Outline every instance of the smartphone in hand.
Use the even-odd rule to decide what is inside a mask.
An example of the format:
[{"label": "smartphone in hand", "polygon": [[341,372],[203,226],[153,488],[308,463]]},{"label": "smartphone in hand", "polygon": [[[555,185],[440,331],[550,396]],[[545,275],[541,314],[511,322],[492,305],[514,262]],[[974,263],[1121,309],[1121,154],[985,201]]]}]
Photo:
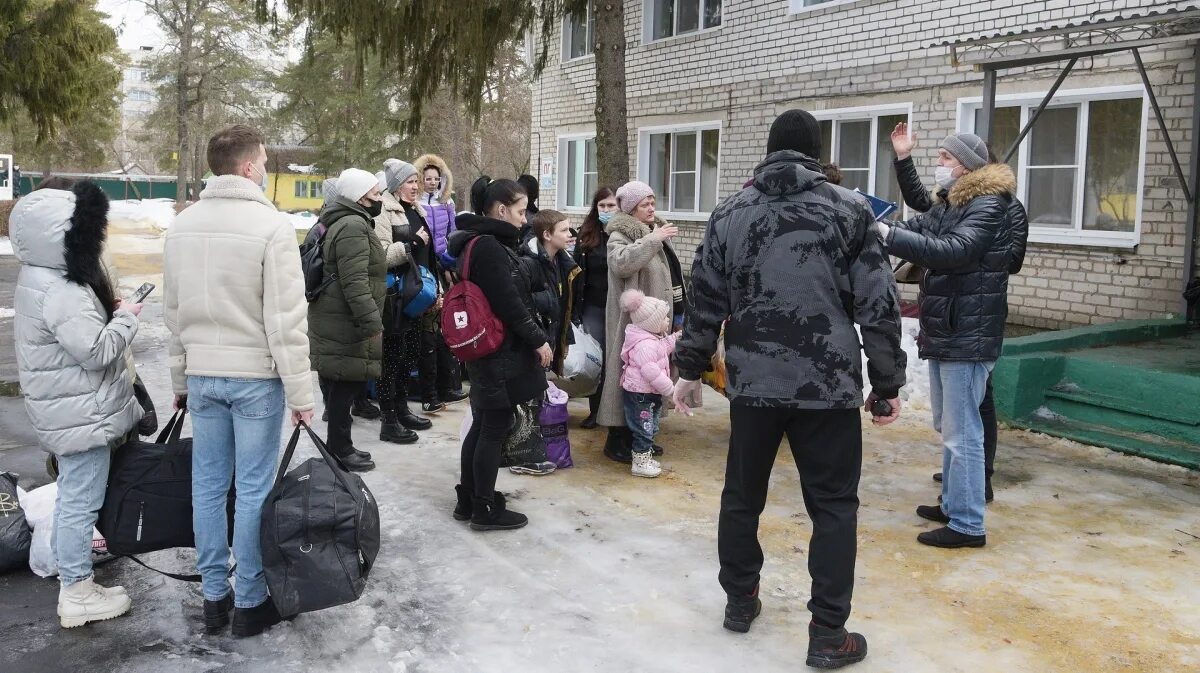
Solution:
[{"label": "smartphone in hand", "polygon": [[129,303],[136,304],[143,303],[148,296],[156,287],[154,284],[147,282],[140,286],[129,299]]}]

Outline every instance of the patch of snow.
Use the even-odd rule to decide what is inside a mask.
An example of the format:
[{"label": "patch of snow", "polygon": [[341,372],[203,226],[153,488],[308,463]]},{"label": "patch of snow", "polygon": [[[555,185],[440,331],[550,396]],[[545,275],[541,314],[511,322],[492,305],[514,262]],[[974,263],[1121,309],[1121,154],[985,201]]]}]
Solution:
[{"label": "patch of snow", "polygon": [[307,230],[312,228],[315,224],[317,220],[317,216],[309,212],[301,212],[299,213],[290,213],[289,216],[295,229],[298,230]]},{"label": "patch of snow", "polygon": [[0,237],[0,255],[6,255],[10,256],[14,254],[12,244],[8,237]]},{"label": "patch of snow", "polygon": [[313,174],[317,172],[317,167],[314,165],[302,165],[293,163],[289,163],[287,167],[291,172],[306,174]]},{"label": "patch of snow", "polygon": [[[928,366],[927,362],[919,358],[916,340],[920,330],[919,319],[904,317],[902,321],[902,347],[907,356],[906,384],[901,390],[900,395],[905,411],[919,411],[927,413],[931,410]],[[870,383],[867,377],[867,359],[865,351],[862,356],[862,368],[865,389],[870,392]]]},{"label": "patch of snow", "polygon": [[117,200],[111,201],[109,214],[110,220],[117,220],[139,224],[147,224],[161,231],[169,228],[173,222],[176,216],[174,199],[145,199],[143,200]]},{"label": "patch of snow", "polygon": [[15,316],[15,309],[7,307],[0,306],[0,319],[11,318]]}]

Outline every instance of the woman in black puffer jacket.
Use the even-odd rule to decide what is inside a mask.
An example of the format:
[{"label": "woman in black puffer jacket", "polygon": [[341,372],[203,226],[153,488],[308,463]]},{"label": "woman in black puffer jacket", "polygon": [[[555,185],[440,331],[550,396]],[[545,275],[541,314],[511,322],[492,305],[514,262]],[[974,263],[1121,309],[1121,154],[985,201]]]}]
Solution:
[{"label": "woman in black puffer jacket", "polygon": [[547,387],[545,369],[551,362],[551,350],[544,332],[536,324],[530,277],[518,257],[519,235],[525,219],[526,195],[522,188],[512,180],[491,181],[483,176],[471,187],[472,201],[476,214],[462,214],[455,219],[458,229],[448,240],[447,250],[457,261],[457,274],[480,287],[491,309],[505,326],[504,340],[498,352],[466,364],[471,383],[470,398],[473,420],[462,447],[460,484],[456,487],[458,502],[453,515],[460,520],[470,519],[474,530],[495,530],[519,528],[527,524],[527,516],[506,509],[505,500],[494,490],[501,459],[501,450],[514,419],[514,406],[542,398]]}]

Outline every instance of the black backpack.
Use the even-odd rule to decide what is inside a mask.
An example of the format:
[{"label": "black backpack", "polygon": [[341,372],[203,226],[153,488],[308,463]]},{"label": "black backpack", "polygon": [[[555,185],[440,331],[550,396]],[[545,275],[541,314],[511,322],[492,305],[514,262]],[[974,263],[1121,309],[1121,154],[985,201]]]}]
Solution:
[{"label": "black backpack", "polygon": [[[137,440],[128,441],[113,453],[106,494],[96,525],[106,540],[109,553],[125,556],[173,548],[195,548],[192,517],[192,438],[180,439],[186,410],[176,412],[153,443]],[[227,507],[230,539],[233,532],[234,494],[231,486]],[[175,578],[197,581],[199,576],[179,576],[162,573]]]},{"label": "black backpack", "polygon": [[[360,597],[380,547],[380,525],[378,508],[374,498],[360,477],[343,469],[308,425],[301,423],[294,431],[286,448],[275,484],[263,505],[260,530],[263,568],[271,597],[280,614],[285,617],[353,602]],[[320,454],[287,472],[302,430],[307,432]]]},{"label": "black backpack", "polygon": [[331,274],[330,278],[324,280],[323,242],[329,229],[323,222],[319,221],[312,227],[299,247],[302,270],[305,282],[305,296],[308,302],[314,302],[322,291],[337,279],[337,273]]}]

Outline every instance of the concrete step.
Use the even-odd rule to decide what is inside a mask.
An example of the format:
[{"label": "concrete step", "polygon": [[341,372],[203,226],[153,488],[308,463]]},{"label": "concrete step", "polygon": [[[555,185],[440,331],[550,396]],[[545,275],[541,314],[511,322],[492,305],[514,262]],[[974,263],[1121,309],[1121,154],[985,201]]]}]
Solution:
[{"label": "concrete step", "polygon": [[1134,431],[1101,425],[1093,422],[1067,417],[1057,413],[1041,413],[1016,421],[1013,424],[1035,431],[1072,440],[1091,445],[1107,447],[1128,454],[1147,458],[1161,462],[1178,465],[1195,470],[1200,470],[1200,444],[1193,441],[1175,440],[1161,435]]}]

